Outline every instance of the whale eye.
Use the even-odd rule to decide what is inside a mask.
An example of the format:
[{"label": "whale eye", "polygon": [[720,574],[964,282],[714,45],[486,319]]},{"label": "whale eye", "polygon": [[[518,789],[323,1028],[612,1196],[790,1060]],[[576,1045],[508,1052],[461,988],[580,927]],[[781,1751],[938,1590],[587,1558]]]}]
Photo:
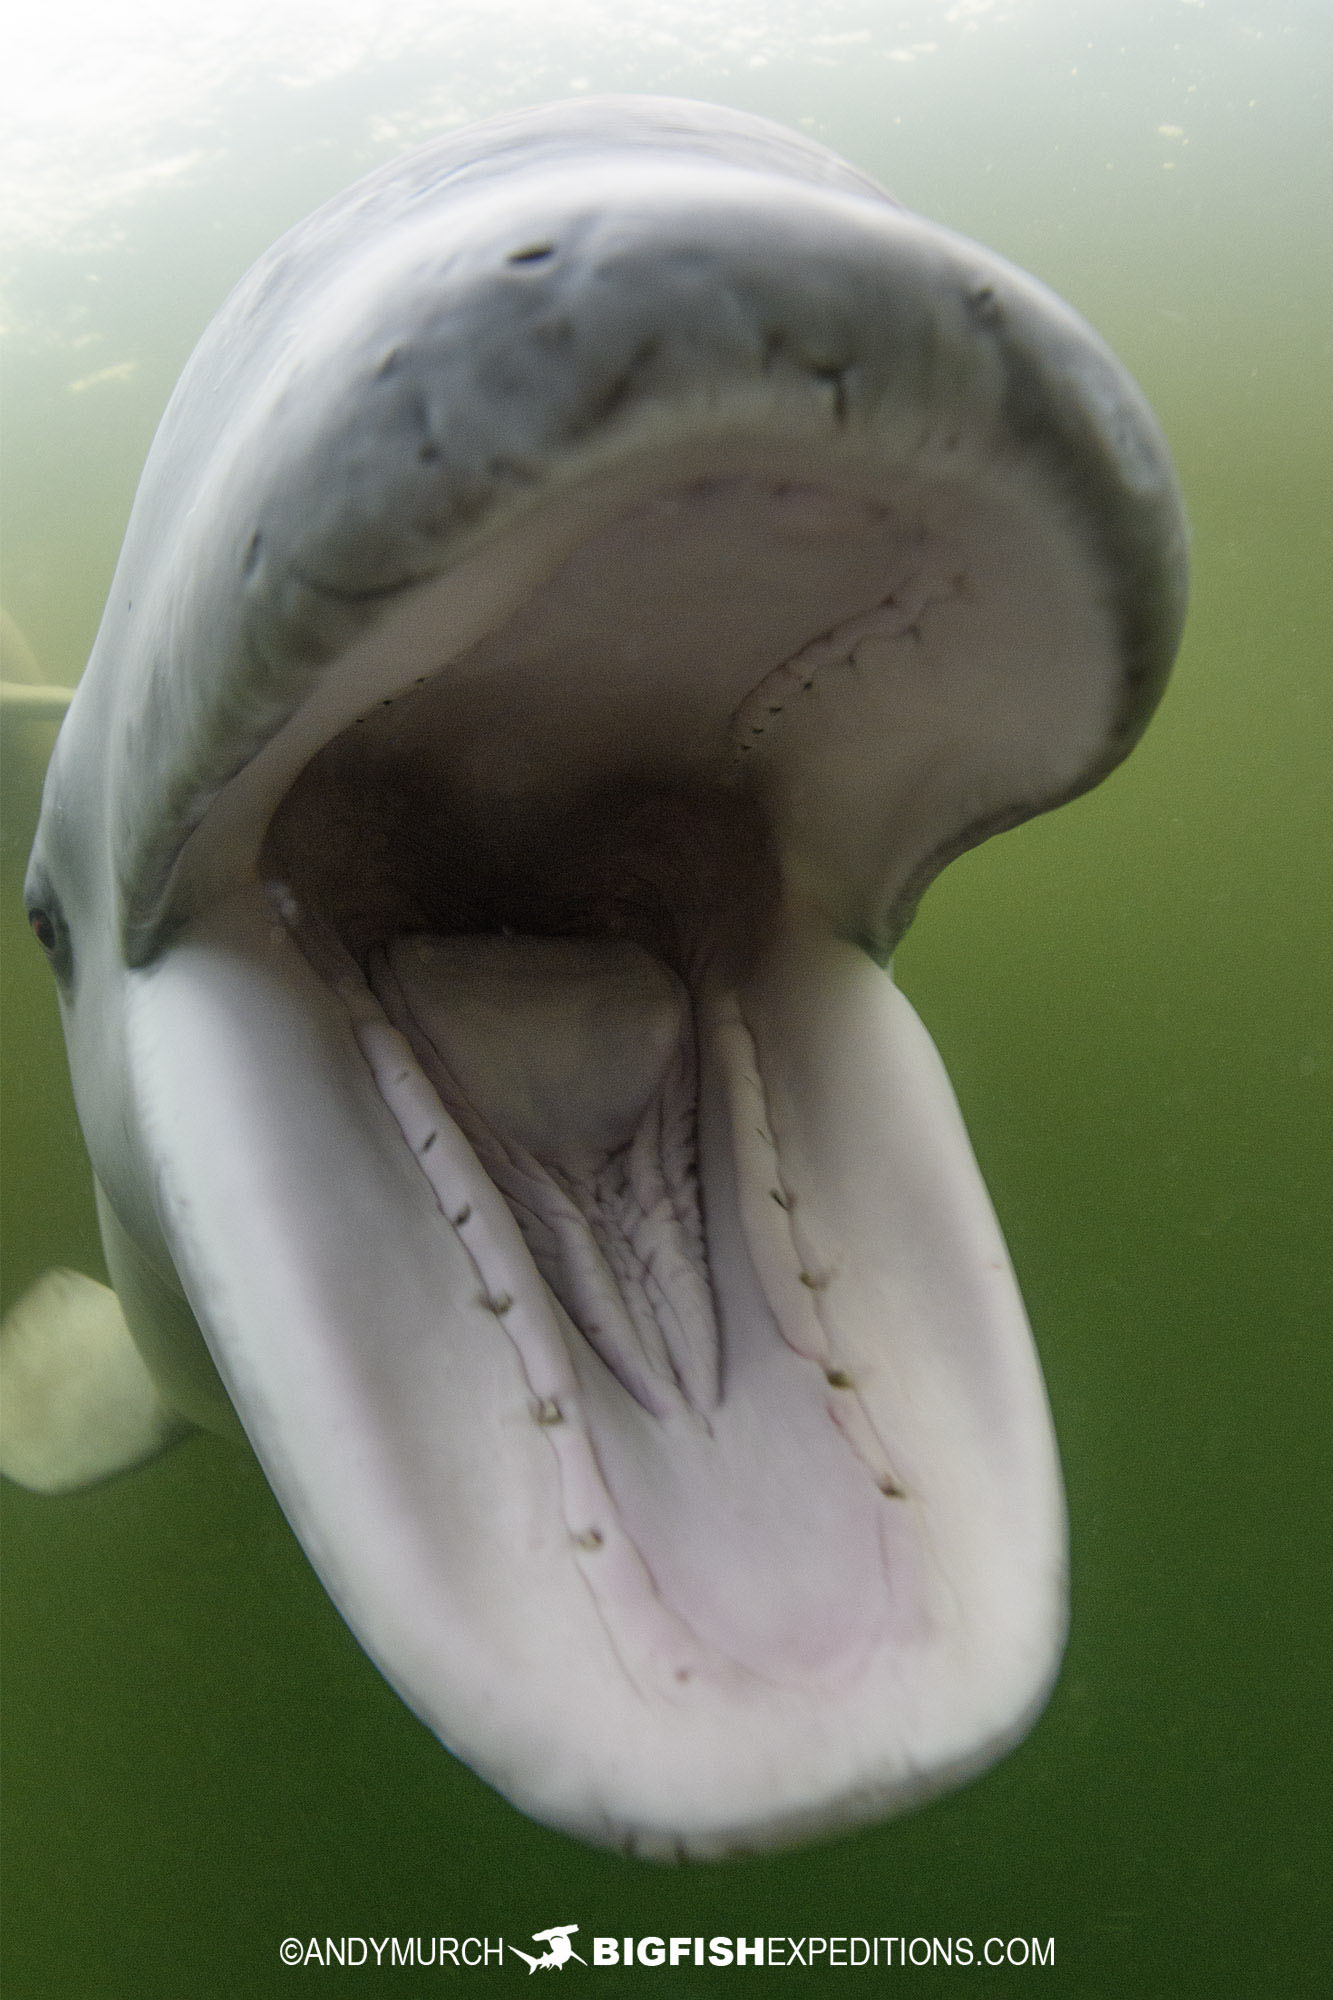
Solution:
[{"label": "whale eye", "polygon": [[57,977],[63,981],[69,978],[72,968],[71,949],[66,925],[59,907],[53,902],[31,904],[28,908],[28,923],[34,935],[46,954]]}]

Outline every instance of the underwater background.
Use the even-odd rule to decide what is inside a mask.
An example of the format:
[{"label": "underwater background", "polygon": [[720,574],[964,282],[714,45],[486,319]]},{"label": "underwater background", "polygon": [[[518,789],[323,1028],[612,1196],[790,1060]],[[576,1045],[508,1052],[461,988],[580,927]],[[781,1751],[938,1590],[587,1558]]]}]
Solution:
[{"label": "underwater background", "polygon": [[[1000,250],[1073,301],[1147,389],[1174,449],[1194,530],[1192,617],[1166,705],[1131,761],[1094,794],[955,863],[930,893],[896,970],[943,1052],[1019,1272],[1056,1414],[1072,1523],[1073,1626],[1062,1679],[1032,1736],[990,1774],[898,1823],[783,1856],[668,1871],[589,1850],[523,1819],[436,1745],[364,1659],[310,1570],[250,1457],[200,1435],[137,1474],[58,1501],[3,1490],[4,2000],[217,2000],[349,1990],[511,1992],[527,1967],[340,1970],[280,1963],[285,1937],[508,1938],[569,1921],[592,1935],[851,1936],[1055,1942],[1053,1964],[561,1973],[598,1991],[697,1995],[765,1981],[804,1989],[1242,2000],[1333,1992],[1331,1367],[1333,1227],[1333,10],[1326,0],[618,0],[163,4],[53,0],[7,31],[4,64],[3,604],[45,677],[72,683],[92,642],[144,454],[180,366],[228,289],[278,233],[380,160],[473,116],[608,88],[698,96],[762,112],[817,135],[917,209]],[[49,728],[6,732],[3,871],[3,1301],[53,1262],[103,1273],[50,982],[17,898]],[[7,626],[5,673],[23,668]]]}]

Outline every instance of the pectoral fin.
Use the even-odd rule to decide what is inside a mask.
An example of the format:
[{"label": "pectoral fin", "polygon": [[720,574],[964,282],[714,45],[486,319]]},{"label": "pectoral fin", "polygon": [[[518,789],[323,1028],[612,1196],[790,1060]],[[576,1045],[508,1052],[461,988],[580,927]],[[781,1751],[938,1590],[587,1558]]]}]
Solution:
[{"label": "pectoral fin", "polygon": [[81,1273],[59,1268],[47,1271],[17,1302],[0,1322],[0,1472],[31,1490],[51,1494],[69,1492],[141,1465],[189,1428],[165,1406],[131,1337],[115,1292]]},{"label": "pectoral fin", "polygon": [[0,707],[7,715],[38,721],[61,721],[72,698],[73,690],[62,686],[34,684],[6,679],[0,682]]}]

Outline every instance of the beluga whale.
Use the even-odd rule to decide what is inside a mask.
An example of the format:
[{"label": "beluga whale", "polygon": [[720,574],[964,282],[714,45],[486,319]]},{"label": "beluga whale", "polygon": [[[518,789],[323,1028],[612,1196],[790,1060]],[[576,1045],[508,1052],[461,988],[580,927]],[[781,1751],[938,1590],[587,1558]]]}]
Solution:
[{"label": "beluga whale", "polygon": [[588,1840],[663,1859],[773,1847],[888,1815],[974,1775],[1024,1735],[1049,1694],[1066,1634],[1066,1515],[1047,1399],[1016,1281],[941,1063],[888,966],[926,885],[954,855],[1093,786],[1132,748],[1160,696],[1183,624],[1187,535],[1168,450],[1139,389],[1076,312],[999,257],[906,211],[818,143],[737,111],[671,100],[601,97],[495,118],[378,170],[281,239],[229,297],[190,360],[153,443],[96,643],[55,745],[25,889],[30,923],[54,970],[114,1295],[77,1273],[44,1279],[5,1328],[5,1467],[52,1490],[124,1469],[190,1423],[244,1431],[323,1584],[371,1659],[440,1740],[528,1814]]}]

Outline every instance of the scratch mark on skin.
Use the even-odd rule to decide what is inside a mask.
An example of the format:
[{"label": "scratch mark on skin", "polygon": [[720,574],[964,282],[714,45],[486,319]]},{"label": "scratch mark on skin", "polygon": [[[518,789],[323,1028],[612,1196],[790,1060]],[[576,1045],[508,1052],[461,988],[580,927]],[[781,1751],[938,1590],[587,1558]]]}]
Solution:
[{"label": "scratch mark on skin", "polygon": [[836,677],[850,673],[856,682],[874,674],[874,668],[859,652],[865,641],[887,644],[905,639],[918,648],[925,644],[922,621],[936,607],[967,595],[965,574],[957,575],[945,588],[934,588],[923,572],[914,572],[878,601],[873,608],[824,631],[767,674],[749,692],[734,711],[731,720],[733,754],[746,754],[774,729],[796,695],[837,694],[846,681]]}]

